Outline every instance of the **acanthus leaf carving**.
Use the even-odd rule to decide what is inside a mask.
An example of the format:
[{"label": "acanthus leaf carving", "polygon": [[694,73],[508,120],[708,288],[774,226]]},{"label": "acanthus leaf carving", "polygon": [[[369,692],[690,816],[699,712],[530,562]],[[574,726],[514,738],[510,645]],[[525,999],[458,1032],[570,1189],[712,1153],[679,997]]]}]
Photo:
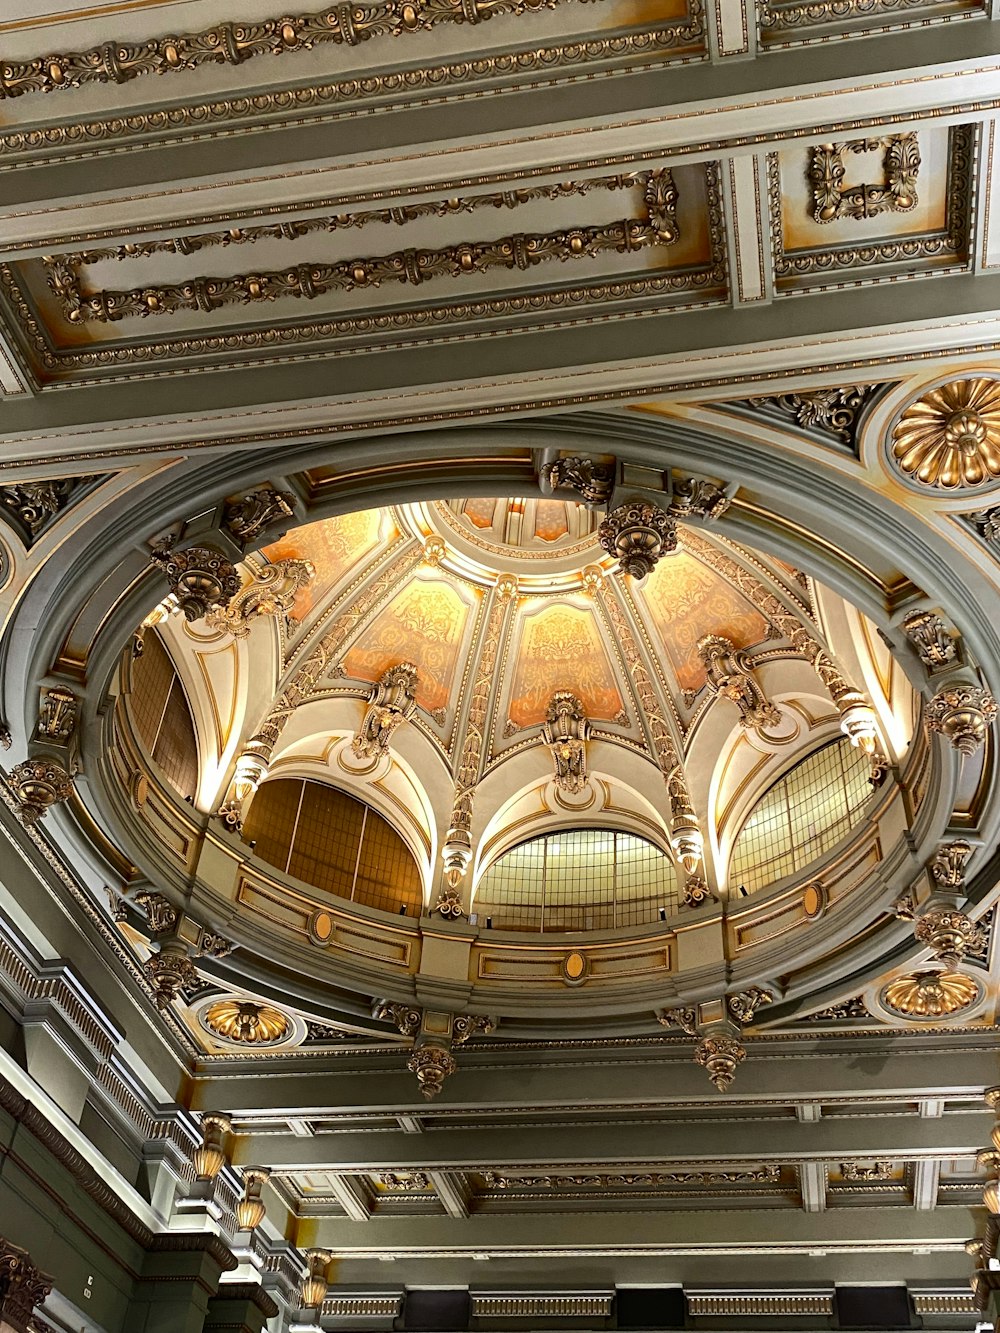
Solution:
[{"label": "acanthus leaf carving", "polygon": [[387,669],[372,689],[361,726],[351,742],[351,749],[357,758],[377,758],[387,753],[393,734],[402,723],[412,717],[416,709],[416,689],[418,674],[416,666],[408,661]]},{"label": "acanthus leaf carving", "polygon": [[266,565],[223,606],[209,611],[205,618],[206,627],[227,632],[237,639],[247,638],[254,620],[268,616],[287,618],[291,615],[296,595],[314,578],[315,570],[310,562],[294,559],[283,559]]},{"label": "acanthus leaf carving", "polygon": [[557,690],[550,700],[542,730],[542,737],[551,754],[554,766],[554,782],[559,789],[576,795],[586,788],[588,779],[587,762],[587,744],[590,734],[590,724],[580,699],[568,690]]}]

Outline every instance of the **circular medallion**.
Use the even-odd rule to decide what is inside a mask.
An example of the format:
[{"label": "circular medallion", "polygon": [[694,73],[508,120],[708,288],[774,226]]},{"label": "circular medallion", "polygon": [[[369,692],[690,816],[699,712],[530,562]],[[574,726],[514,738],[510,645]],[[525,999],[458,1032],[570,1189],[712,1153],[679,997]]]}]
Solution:
[{"label": "circular medallion", "polygon": [[286,1014],[272,1006],[234,997],[212,1002],[203,1013],[203,1022],[210,1031],[227,1041],[243,1045],[271,1045],[282,1041],[289,1031],[290,1022]]},{"label": "circular medallion", "polygon": [[977,980],[965,974],[956,972],[922,972],[900,977],[888,984],[882,994],[882,1001],[889,1010],[912,1020],[934,1020],[961,1012],[972,1007],[980,998],[981,990]]},{"label": "circular medallion", "polygon": [[891,431],[890,458],[895,468],[919,487],[945,491],[978,488],[1000,479],[1000,380],[981,377],[951,381],[931,390],[905,408]]},{"label": "circular medallion", "polygon": [[334,928],[333,918],[329,912],[322,910],[314,912],[308,923],[308,932],[314,943],[323,944],[328,943],[333,936]]},{"label": "circular medallion", "polygon": [[586,979],[588,968],[587,957],[578,951],[572,951],[563,959],[562,968],[564,979],[570,985],[582,984]]},{"label": "circular medallion", "polygon": [[822,885],[818,883],[809,883],[803,891],[802,906],[806,917],[812,920],[818,918],[822,913],[826,905],[826,894]]}]

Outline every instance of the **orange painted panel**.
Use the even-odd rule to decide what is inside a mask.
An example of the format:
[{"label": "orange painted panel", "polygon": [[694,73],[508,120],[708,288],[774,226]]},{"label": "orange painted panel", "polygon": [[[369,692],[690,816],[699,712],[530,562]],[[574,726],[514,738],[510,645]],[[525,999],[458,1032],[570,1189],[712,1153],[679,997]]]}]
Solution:
[{"label": "orange painted panel", "polygon": [[554,605],[533,598],[526,602],[516,659],[517,663],[509,715],[521,727],[536,725],[543,721],[548,703],[555,690],[569,689],[580,698],[589,717],[613,719],[623,707],[612,667],[605,650],[592,612],[561,604]]},{"label": "orange painted panel", "polygon": [[281,559],[296,558],[310,561],[316,569],[316,578],[296,595],[293,611],[294,617],[300,620],[356,565],[378,545],[381,511],[376,509],[351,513],[299,527],[264,549],[264,553],[272,562]]},{"label": "orange painted panel", "polygon": [[344,658],[347,676],[374,682],[390,667],[404,661],[414,662],[418,670],[416,697],[421,707],[432,712],[447,705],[456,671],[458,655],[471,608],[444,578],[434,575],[418,576],[395,595]]}]

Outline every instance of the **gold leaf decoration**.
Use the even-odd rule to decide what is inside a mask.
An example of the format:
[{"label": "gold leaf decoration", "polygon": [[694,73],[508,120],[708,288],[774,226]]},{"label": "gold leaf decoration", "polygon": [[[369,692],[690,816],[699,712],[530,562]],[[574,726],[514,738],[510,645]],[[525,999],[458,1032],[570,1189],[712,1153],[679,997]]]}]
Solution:
[{"label": "gold leaf decoration", "polygon": [[267,1044],[279,1041],[287,1034],[290,1025],[288,1017],[281,1011],[271,1006],[234,998],[214,1002],[205,1012],[204,1021],[213,1032],[227,1040],[243,1044]]},{"label": "gold leaf decoration", "polygon": [[896,979],[885,988],[882,999],[889,1009],[910,1019],[931,1019],[945,1017],[971,1007],[979,999],[980,987],[972,977],[956,972],[925,972],[912,974]]},{"label": "gold leaf decoration", "polygon": [[948,490],[976,487],[1000,477],[1000,381],[981,377],[954,381],[932,390],[906,408],[892,431],[892,459],[903,473],[925,486]]}]

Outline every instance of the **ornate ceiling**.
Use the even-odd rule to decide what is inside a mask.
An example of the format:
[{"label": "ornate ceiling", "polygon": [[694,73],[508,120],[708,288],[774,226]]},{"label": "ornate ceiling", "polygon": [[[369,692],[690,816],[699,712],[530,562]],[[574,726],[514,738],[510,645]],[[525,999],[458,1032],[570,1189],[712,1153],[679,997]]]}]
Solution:
[{"label": "ornate ceiling", "polygon": [[[7,4],[0,22],[0,638],[5,868],[0,877],[0,999],[27,1037],[0,1050],[0,1075],[35,1101],[153,1233],[214,1230],[240,1251],[239,1277],[275,1294],[285,1327],[391,1327],[406,1287],[472,1287],[474,1318],[604,1324],[627,1283],[674,1282],[699,1328],[753,1316],[789,1330],[842,1313],[837,1283],[908,1283],[913,1321],[951,1333],[995,1301],[996,1157],[988,1155],[996,1068],[1000,465],[1000,98],[995,6],[944,1],[418,0],[279,13],[268,0]],[[475,895],[490,865],[527,836],[582,826],[642,835],[670,862],[678,890],[651,920],[570,934],[498,930],[477,917]],[[420,872],[423,912],[398,916],[330,893],[259,858],[240,832],[260,792],[279,777],[315,779],[365,802],[399,831]],[[734,837],[756,800],[801,759],[839,737],[872,779],[858,822],[832,848],[743,898],[730,873]],[[142,741],[140,653],[173,660],[192,715],[188,792]],[[122,1330],[64,1284],[61,1324]],[[219,1174],[196,1184],[189,1158],[197,1142]],[[239,1201],[266,1209],[236,1242]]]}]

